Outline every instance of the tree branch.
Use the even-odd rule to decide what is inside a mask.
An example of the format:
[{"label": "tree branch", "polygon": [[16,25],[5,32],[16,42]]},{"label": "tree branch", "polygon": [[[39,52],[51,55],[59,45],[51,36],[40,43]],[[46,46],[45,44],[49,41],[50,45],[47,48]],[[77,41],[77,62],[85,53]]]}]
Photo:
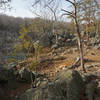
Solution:
[{"label": "tree branch", "polygon": [[62,14],[61,17],[65,15],[69,15],[70,16],[73,18],[74,18],[76,17],[70,14],[66,13],[64,14]]},{"label": "tree branch", "polygon": [[67,13],[63,14],[64,15],[70,15],[71,17],[75,18],[74,14],[71,12],[67,11],[63,9],[60,9],[65,12]]},{"label": "tree branch", "polygon": [[60,9],[63,11],[68,13],[69,14],[73,15],[73,13],[63,9]]},{"label": "tree branch", "polygon": [[48,4],[50,4],[55,0],[50,0]]},{"label": "tree branch", "polygon": [[68,0],[64,0],[70,3],[74,6],[76,5],[72,2],[73,1]]}]

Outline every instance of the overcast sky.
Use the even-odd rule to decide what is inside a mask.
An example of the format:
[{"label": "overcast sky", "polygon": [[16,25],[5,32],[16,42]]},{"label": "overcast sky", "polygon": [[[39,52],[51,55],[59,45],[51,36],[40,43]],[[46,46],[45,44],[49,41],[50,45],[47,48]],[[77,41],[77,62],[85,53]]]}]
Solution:
[{"label": "overcast sky", "polygon": [[27,2],[24,0],[13,0],[11,3],[12,8],[11,11],[7,11],[6,14],[9,15],[17,17],[31,17],[31,18],[35,16],[29,11],[28,6],[29,6],[28,2]]},{"label": "overcast sky", "polygon": [[[33,0],[12,0],[11,5],[13,8],[11,11],[7,11],[6,14],[11,16],[20,17],[28,17],[32,18],[36,16],[33,14],[32,13],[29,9],[30,5],[31,5]],[[70,10],[69,4],[64,1],[66,0],[60,0],[63,2],[62,5],[63,3],[62,8],[69,10]],[[100,0],[96,0],[99,1],[100,3]]]},{"label": "overcast sky", "polygon": [[[36,16],[29,10],[29,6],[32,4],[32,0],[13,0],[11,3],[11,5],[13,9],[10,11],[8,11],[4,12],[8,15],[18,17],[28,17],[32,18]],[[64,2],[63,4],[63,8],[67,7],[65,4],[67,3]],[[63,1],[65,1],[66,0],[61,0]],[[68,9],[69,8],[67,8],[67,9]]]}]

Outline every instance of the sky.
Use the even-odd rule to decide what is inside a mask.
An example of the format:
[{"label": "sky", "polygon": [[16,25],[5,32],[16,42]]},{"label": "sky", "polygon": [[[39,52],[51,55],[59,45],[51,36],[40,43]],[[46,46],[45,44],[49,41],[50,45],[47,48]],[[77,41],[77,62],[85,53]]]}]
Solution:
[{"label": "sky", "polygon": [[5,14],[16,17],[24,17],[22,18],[26,17],[33,18],[34,17],[34,13],[33,15],[31,11],[30,12],[28,6],[29,6],[28,2],[27,2],[24,0],[14,0],[11,2],[11,6],[12,8],[9,12],[9,10],[5,12]]},{"label": "sky", "polygon": [[[29,9],[31,4],[33,3],[31,2],[35,0],[12,0],[11,5],[12,8],[11,11],[6,11],[5,14],[12,16],[25,18],[24,17],[32,18],[36,17],[36,15],[32,13]],[[65,0],[61,0],[62,2],[62,8],[68,10],[70,10],[69,3],[66,3]],[[100,3],[100,0],[96,0],[99,1]]]},{"label": "sky", "polygon": [[[12,0],[11,5],[12,8],[11,11],[6,11],[5,14],[16,17],[20,17],[24,18],[25,17],[34,18],[35,17],[35,13],[34,15],[29,9],[29,7],[32,3],[32,0]],[[66,6],[64,2],[63,4],[63,8]],[[63,1],[65,0],[61,0]],[[30,1],[30,2],[29,3],[29,1]]]}]

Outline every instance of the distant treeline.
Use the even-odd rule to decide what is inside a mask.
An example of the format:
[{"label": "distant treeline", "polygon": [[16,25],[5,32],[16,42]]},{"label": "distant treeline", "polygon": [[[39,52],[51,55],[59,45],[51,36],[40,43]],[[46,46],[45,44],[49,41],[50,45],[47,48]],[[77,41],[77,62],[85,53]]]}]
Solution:
[{"label": "distant treeline", "polygon": [[7,31],[16,32],[14,31],[18,32],[20,28],[21,25],[23,24],[27,25],[31,24],[31,23],[33,19],[29,18],[22,18],[18,17],[8,16],[4,14],[2,15],[1,13],[0,18],[0,30]]}]

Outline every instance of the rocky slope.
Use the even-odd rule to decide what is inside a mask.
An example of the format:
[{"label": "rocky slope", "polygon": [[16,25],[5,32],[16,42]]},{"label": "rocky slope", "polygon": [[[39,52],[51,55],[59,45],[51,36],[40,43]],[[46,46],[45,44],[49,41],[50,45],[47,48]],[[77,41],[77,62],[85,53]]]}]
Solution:
[{"label": "rocky slope", "polygon": [[[77,64],[75,69],[69,70],[68,69],[75,61],[78,56],[79,56],[78,51],[79,50],[75,47],[61,47],[55,50],[55,52],[48,48],[44,48],[42,53],[40,57],[38,67],[37,65],[38,75],[36,79],[35,78],[35,73],[28,70],[29,65],[33,60],[34,62],[34,57],[31,57],[24,61],[18,63],[20,64],[16,65],[13,64],[7,68],[1,67],[0,68],[0,94],[1,98],[4,98],[1,100],[62,100],[75,100],[99,100],[100,98],[100,85],[99,87],[100,81],[100,54],[99,56],[100,51],[99,48],[97,48],[90,46],[91,47],[88,46],[84,47],[85,53],[85,66],[87,71],[86,75],[85,72],[84,74],[81,67],[80,66],[80,62]],[[32,89],[31,86],[31,80],[30,76],[32,72],[33,77],[32,77],[35,84]],[[97,45],[95,46],[100,46],[98,45]],[[10,92],[10,96],[9,94]]]}]

